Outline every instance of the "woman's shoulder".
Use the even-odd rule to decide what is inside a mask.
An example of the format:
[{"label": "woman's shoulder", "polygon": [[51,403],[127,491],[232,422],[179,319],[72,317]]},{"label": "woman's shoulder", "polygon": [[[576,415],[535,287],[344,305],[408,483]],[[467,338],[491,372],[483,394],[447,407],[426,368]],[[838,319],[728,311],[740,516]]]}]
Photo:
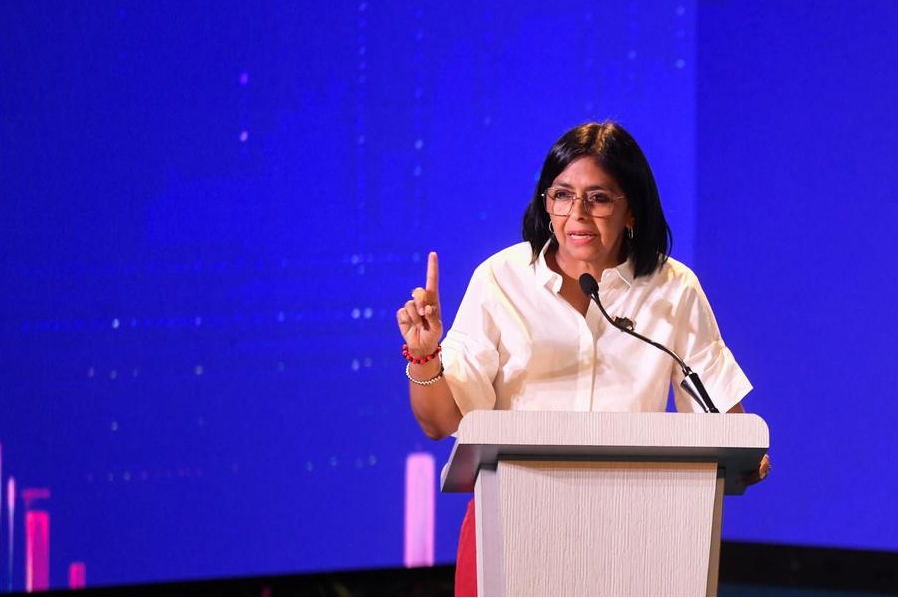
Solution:
[{"label": "woman's shoulder", "polygon": [[471,285],[485,285],[503,287],[510,284],[514,285],[521,284],[528,279],[532,279],[534,270],[531,247],[527,242],[521,242],[498,251],[481,262],[475,269],[471,277]]},{"label": "woman's shoulder", "polygon": [[673,257],[668,257],[666,261],[662,264],[661,268],[666,269],[676,277],[691,278],[697,278],[691,267]]},{"label": "woman's shoulder", "polygon": [[667,286],[683,288],[698,288],[700,285],[698,278],[694,271],[686,264],[672,257],[669,257],[647,278],[646,283],[650,286]]},{"label": "woman's shoulder", "polygon": [[477,268],[477,270],[494,272],[498,271],[519,270],[525,269],[532,270],[531,265],[533,261],[532,256],[532,252],[530,244],[526,242],[521,242],[500,250],[485,259]]}]

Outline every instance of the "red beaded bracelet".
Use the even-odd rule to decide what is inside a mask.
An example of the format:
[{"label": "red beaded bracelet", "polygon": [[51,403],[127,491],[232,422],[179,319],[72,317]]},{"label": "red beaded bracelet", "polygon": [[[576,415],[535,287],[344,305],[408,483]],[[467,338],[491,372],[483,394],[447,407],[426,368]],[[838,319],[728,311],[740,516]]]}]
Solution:
[{"label": "red beaded bracelet", "polygon": [[435,351],[431,354],[423,357],[417,358],[413,356],[409,353],[408,345],[404,344],[402,347],[402,354],[405,359],[411,363],[420,364],[426,363],[437,357],[437,356],[441,351],[441,347],[442,346],[438,345]]}]

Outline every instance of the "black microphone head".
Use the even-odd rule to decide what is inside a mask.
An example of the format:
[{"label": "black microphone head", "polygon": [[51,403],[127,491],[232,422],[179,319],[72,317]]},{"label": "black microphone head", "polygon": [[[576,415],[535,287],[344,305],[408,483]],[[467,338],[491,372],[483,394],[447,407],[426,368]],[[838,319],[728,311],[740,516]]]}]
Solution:
[{"label": "black microphone head", "polygon": [[592,296],[598,293],[599,287],[595,278],[590,273],[584,273],[579,278],[579,284],[582,291],[588,296]]}]

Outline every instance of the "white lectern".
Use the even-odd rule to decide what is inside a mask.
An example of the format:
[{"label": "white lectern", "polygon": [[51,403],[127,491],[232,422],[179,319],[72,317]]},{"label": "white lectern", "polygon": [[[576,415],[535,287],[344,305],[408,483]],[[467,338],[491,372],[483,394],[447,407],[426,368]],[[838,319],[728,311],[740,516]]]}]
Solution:
[{"label": "white lectern", "polygon": [[510,411],[474,411],[463,417],[441,484],[443,492],[474,492],[476,504],[478,592],[481,596],[689,596],[716,595],[723,494],[743,494],[744,490],[736,481],[754,471],[770,445],[767,424],[754,414],[625,413]]}]

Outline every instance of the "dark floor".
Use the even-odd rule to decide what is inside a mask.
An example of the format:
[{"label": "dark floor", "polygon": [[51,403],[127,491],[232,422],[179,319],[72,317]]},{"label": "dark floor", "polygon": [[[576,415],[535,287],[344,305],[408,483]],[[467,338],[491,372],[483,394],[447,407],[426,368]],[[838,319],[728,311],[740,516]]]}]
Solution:
[{"label": "dark floor", "polygon": [[[898,596],[898,553],[724,542],[721,549],[719,596]],[[387,569],[249,578],[220,579],[121,587],[92,587],[85,591],[54,593],[58,595],[126,596],[145,595],[163,596],[172,595],[182,596],[205,595],[232,596],[452,596],[454,566],[437,566],[429,568],[403,569]]]}]

